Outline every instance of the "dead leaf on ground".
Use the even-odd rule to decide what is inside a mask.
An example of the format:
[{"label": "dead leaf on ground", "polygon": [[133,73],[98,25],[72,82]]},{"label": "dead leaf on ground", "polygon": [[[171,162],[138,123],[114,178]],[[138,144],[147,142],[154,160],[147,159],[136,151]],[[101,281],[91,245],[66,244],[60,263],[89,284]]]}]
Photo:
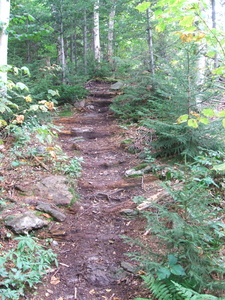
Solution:
[{"label": "dead leaf on ground", "polygon": [[53,217],[51,216],[50,215],[46,213],[42,213],[41,216],[42,216],[49,219]]},{"label": "dead leaf on ground", "polygon": [[60,283],[60,278],[53,276],[52,275],[50,283],[53,285],[58,285],[56,284]]}]

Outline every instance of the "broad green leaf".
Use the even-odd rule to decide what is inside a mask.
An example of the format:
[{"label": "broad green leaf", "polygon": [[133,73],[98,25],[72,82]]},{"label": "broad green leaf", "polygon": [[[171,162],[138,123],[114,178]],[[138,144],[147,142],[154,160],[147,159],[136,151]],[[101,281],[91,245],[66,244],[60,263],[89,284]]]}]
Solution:
[{"label": "broad green leaf", "polygon": [[225,110],[218,112],[218,116],[221,117],[225,117]]},{"label": "broad green leaf", "polygon": [[156,31],[161,32],[165,30],[166,26],[166,24],[164,23],[160,23],[155,27]]},{"label": "broad green leaf", "polygon": [[203,109],[201,113],[205,116],[207,117],[211,117],[215,116],[215,111],[212,109],[204,109],[204,111]]},{"label": "broad green leaf", "polygon": [[22,90],[27,90],[28,92],[28,87],[24,84],[21,82],[17,82],[16,85],[16,87]]},{"label": "broad green leaf", "polygon": [[157,16],[162,15],[163,14],[163,10],[161,9],[156,9],[158,10],[154,11],[154,15]]},{"label": "broad green leaf", "polygon": [[201,117],[199,118],[199,122],[200,122],[206,125],[209,123],[209,119]]},{"label": "broad green leaf", "polygon": [[35,111],[39,110],[39,105],[31,105],[29,109],[29,111]]},{"label": "broad green leaf", "polygon": [[198,128],[198,124],[196,119],[189,119],[188,121],[188,125],[189,127]]},{"label": "broad green leaf", "polygon": [[177,264],[178,265],[174,265],[171,269],[171,273],[175,275],[182,276],[182,275],[186,275],[186,274],[182,266]]},{"label": "broad green leaf", "polygon": [[215,56],[216,52],[217,51],[210,51],[206,53],[206,57],[207,56],[211,58],[213,58]]},{"label": "broad green leaf", "polygon": [[172,267],[170,266],[176,265],[176,264],[178,260],[174,255],[168,255],[169,266]]},{"label": "broad green leaf", "polygon": [[223,127],[225,128],[225,119],[223,119],[222,122]]},{"label": "broad green leaf", "polygon": [[161,267],[157,273],[158,278],[161,280],[168,278],[171,274],[170,270],[168,268],[162,267]]},{"label": "broad green leaf", "polygon": [[135,7],[139,12],[143,12],[147,10],[150,6],[150,2],[144,2],[140,4]]},{"label": "broad green leaf", "polygon": [[179,124],[187,121],[189,117],[188,114],[186,114],[181,116],[177,119],[177,123]]},{"label": "broad green leaf", "polygon": [[24,66],[22,68],[21,66],[21,70],[25,73],[23,74],[28,74],[26,75],[30,76],[30,72],[28,68]]},{"label": "broad green leaf", "polygon": [[225,163],[221,164],[220,164],[213,166],[213,169],[217,171],[225,171]]},{"label": "broad green leaf", "polygon": [[194,16],[190,15],[186,16],[184,16],[184,18],[180,21],[180,25],[185,27],[189,27],[192,26],[192,25],[194,21]]},{"label": "broad green leaf", "polygon": [[221,75],[225,73],[225,67],[220,67],[218,68],[217,68],[213,70],[212,69],[212,73],[217,75]]},{"label": "broad green leaf", "polygon": [[[6,121],[1,119],[0,122],[0,127],[8,125],[7,124],[7,122]],[[1,143],[0,144],[2,144],[2,139],[1,141],[0,139]]]}]

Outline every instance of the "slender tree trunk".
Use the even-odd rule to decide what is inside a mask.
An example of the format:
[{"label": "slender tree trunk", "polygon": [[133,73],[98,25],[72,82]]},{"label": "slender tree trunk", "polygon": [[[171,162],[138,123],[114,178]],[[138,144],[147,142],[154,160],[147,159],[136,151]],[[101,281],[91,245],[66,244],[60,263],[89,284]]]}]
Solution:
[{"label": "slender tree trunk", "polygon": [[150,70],[152,74],[155,74],[154,60],[153,49],[153,41],[152,36],[151,19],[151,12],[149,7],[147,10],[147,21],[148,29],[147,27],[148,39],[149,54],[150,62]]},{"label": "slender tree trunk", "polygon": [[61,20],[61,30],[59,38],[59,58],[62,69],[62,81],[64,85],[66,82],[66,64],[65,47],[63,31],[63,24]]},{"label": "slender tree trunk", "polygon": [[[215,0],[211,0],[212,12],[212,28],[216,28],[216,4]],[[215,54],[214,59],[214,67],[217,68],[218,66],[218,58],[217,54]]]},{"label": "slender tree trunk", "polygon": [[84,73],[87,74],[87,13],[85,8],[84,13],[84,19],[83,34],[83,47],[84,63]]},{"label": "slender tree trunk", "polygon": [[108,60],[112,66],[113,62],[113,49],[114,31],[115,18],[116,10],[116,0],[112,0],[113,4],[112,9],[110,12],[109,16],[108,33]]},{"label": "slender tree trunk", "polygon": [[[6,32],[9,23],[10,9],[10,0],[0,0],[0,25],[1,23],[0,32],[0,68],[7,65],[8,43],[8,37],[7,30]],[[4,82],[7,82],[7,72],[3,71],[0,70],[0,80]]]},{"label": "slender tree trunk", "polygon": [[100,42],[100,37],[99,20],[99,0],[95,0],[94,9],[94,54],[95,58],[99,63],[101,59]]}]

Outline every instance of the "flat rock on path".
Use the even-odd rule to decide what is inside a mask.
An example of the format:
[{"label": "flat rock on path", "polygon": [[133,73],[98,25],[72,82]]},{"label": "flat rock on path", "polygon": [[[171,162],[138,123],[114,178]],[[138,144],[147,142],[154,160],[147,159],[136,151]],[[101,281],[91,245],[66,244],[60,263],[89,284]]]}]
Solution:
[{"label": "flat rock on path", "polygon": [[[71,117],[58,119],[55,123],[64,127],[59,137],[63,149],[69,157],[80,156],[84,159],[82,176],[78,183],[78,192],[81,198],[79,203],[80,207],[76,214],[68,214],[64,222],[59,225],[68,233],[57,244],[56,250],[58,254],[59,266],[55,272],[47,276],[45,286],[41,285],[38,290],[38,296],[34,296],[32,300],[48,299],[52,300],[61,299],[69,299],[90,300],[101,299],[122,300],[133,299],[141,294],[140,280],[135,274],[136,266],[125,254],[133,250],[131,246],[125,243],[121,236],[131,233],[138,236],[139,232],[137,214],[127,215],[119,212],[127,209],[132,211],[135,206],[131,199],[136,195],[140,195],[142,187],[140,178],[124,178],[125,171],[134,166],[136,159],[134,155],[127,153],[120,147],[120,143],[123,138],[123,133],[121,128],[117,126],[116,120],[112,118],[109,108],[112,95],[109,84],[99,82],[90,84],[91,96],[85,100],[84,111]],[[52,281],[53,276],[58,280]],[[87,110],[91,106],[91,112]]]}]

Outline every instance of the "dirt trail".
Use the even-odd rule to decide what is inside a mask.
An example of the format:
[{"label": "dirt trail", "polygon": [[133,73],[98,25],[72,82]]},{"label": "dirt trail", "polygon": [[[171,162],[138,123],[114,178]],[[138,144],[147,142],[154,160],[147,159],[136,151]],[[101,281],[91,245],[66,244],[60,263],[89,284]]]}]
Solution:
[{"label": "dirt trail", "polygon": [[[121,210],[131,208],[135,205],[130,201],[133,196],[140,194],[141,186],[141,179],[124,179],[124,171],[137,164],[135,156],[124,151],[120,146],[120,142],[125,138],[122,130],[110,113],[109,108],[113,94],[109,89],[110,85],[94,82],[89,85],[91,95],[85,102],[83,111],[70,117],[57,120],[57,125],[63,125],[63,130],[59,138],[63,149],[69,157],[78,156],[83,157],[83,172],[78,184],[78,193],[81,198],[78,209],[74,208],[69,211],[67,219],[57,230],[64,231],[57,247],[59,254],[59,268],[54,275],[57,284],[47,284],[36,299],[44,299],[40,295],[44,293],[47,299],[67,299],[90,300],[100,299],[105,300],[120,300],[133,299],[142,294],[139,278],[130,270],[129,259],[125,254],[131,251],[131,246],[124,242],[120,235],[137,235],[142,221],[137,218],[130,218],[122,215]],[[49,283],[53,274],[49,274]]]}]

